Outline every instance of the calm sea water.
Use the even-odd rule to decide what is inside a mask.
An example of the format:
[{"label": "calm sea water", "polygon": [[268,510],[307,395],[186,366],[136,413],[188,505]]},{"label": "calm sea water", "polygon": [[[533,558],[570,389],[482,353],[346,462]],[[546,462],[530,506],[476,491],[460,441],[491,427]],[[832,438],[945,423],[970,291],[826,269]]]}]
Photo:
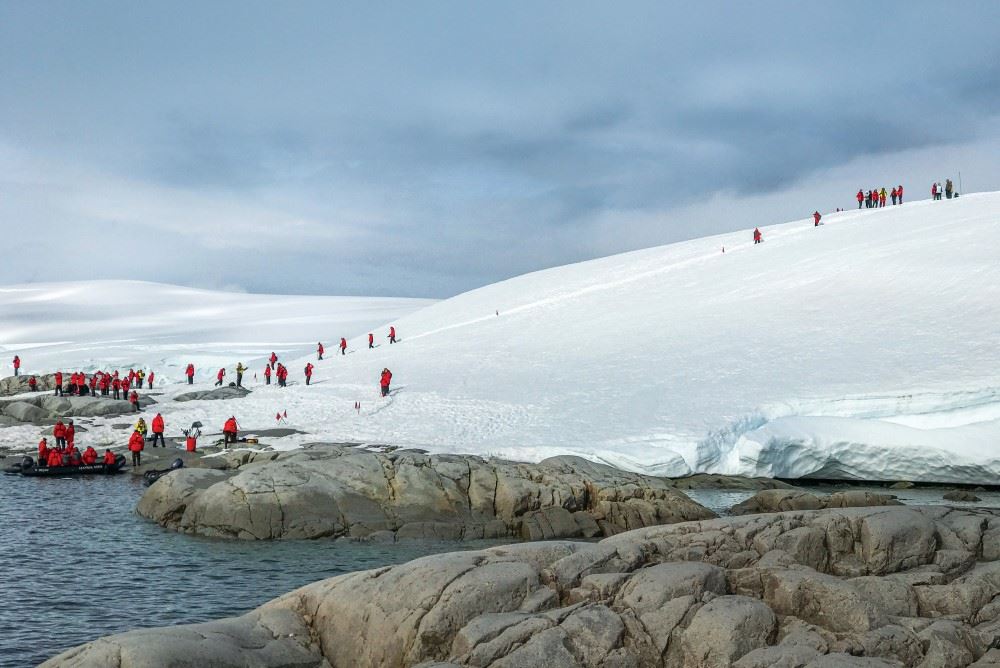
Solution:
[{"label": "calm sea water", "polygon": [[[0,476],[0,628],[0,668],[34,665],[67,648],[102,636],[135,628],[190,623],[238,615],[304,584],[347,572],[402,562],[428,554],[481,547],[494,543],[407,542],[388,545],[317,541],[241,542],[192,537],[166,530],[137,516],[133,510],[144,489],[140,481],[126,474],[112,477],[45,479]],[[690,497],[722,514],[753,493],[718,490],[689,490]],[[892,491],[906,503],[942,504],[941,489]],[[978,492],[982,506],[1000,507],[1000,492]],[[818,495],[838,490],[835,486],[809,489]]]},{"label": "calm sea water", "polygon": [[433,553],[483,547],[495,543],[409,542],[388,545],[319,541],[241,542],[192,537],[165,530],[137,516],[133,510],[144,488],[134,476],[51,479],[37,479],[0,475],[0,628],[0,667],[33,666],[65,649],[105,635],[135,628],[199,622],[243,613],[271,599],[310,582],[348,572],[402,562]]}]

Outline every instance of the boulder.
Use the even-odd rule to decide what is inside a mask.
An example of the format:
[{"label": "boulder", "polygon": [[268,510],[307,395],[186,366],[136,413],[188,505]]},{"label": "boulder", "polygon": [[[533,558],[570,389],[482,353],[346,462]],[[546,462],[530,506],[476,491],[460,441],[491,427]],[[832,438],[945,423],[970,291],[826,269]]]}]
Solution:
[{"label": "boulder", "polygon": [[893,495],[881,494],[858,490],[849,490],[837,492],[823,497],[798,489],[767,489],[759,492],[748,499],[732,507],[729,513],[736,515],[777,512],[792,510],[812,510],[826,508],[868,507],[873,506],[902,505]]},{"label": "boulder", "polygon": [[726,668],[749,652],[767,646],[775,631],[776,619],[771,609],[762,601],[742,596],[721,596],[710,601],[696,612],[683,635],[684,665],[693,668]]},{"label": "boulder", "polygon": [[945,500],[961,502],[980,502],[982,499],[972,492],[965,490],[954,490],[943,494],[942,498]]},{"label": "boulder", "polygon": [[223,386],[212,390],[198,391],[194,391],[177,395],[174,397],[174,401],[183,402],[198,400],[225,400],[242,398],[251,393],[251,390],[242,387],[228,386]]},{"label": "boulder", "polygon": [[[241,459],[238,470],[206,487],[168,487],[146,492],[158,496],[156,503],[140,503],[138,513],[172,529],[203,535],[250,539],[349,537],[362,539],[376,532],[394,532],[397,538],[474,539],[510,536],[539,539],[609,535],[637,527],[711,517],[715,515],[658,478],[629,473],[574,458],[556,458],[532,465],[467,456],[422,454],[411,452],[380,453],[339,446],[326,446],[282,455]],[[174,494],[183,497],[166,504],[158,497]],[[183,485],[186,473],[178,471],[177,485]]]}]

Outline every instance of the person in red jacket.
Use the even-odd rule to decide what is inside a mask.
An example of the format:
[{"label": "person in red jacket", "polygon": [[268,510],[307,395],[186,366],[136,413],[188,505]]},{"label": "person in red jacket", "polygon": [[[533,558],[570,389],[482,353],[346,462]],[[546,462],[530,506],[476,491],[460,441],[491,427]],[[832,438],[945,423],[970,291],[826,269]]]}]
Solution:
[{"label": "person in red jacket", "polygon": [[106,465],[112,465],[116,462],[116,457],[110,449],[106,449],[103,459],[103,463]]},{"label": "person in red jacket", "polygon": [[265,364],[264,372],[265,381],[266,385],[270,385],[271,381],[272,372],[271,368],[269,364]]},{"label": "person in red jacket", "polygon": [[40,466],[44,464],[47,459],[49,452],[48,444],[47,440],[44,436],[39,442],[38,447],[38,463]]},{"label": "person in red jacket", "polygon": [[147,378],[148,388],[150,390],[152,390],[155,376],[155,373],[151,370]]},{"label": "person in red jacket", "polygon": [[396,343],[396,334],[395,327],[391,325],[389,335],[389,340],[390,344],[392,344]]},{"label": "person in red jacket", "polygon": [[346,339],[342,337],[340,341],[340,348],[342,355],[346,355],[346,351],[347,345]]},{"label": "person in red jacket", "polygon": [[322,343],[318,342],[317,346],[317,350],[318,360],[322,360],[323,358],[324,351],[324,347]]},{"label": "person in red jacket", "polygon": [[192,385],[195,372],[195,368],[193,364],[189,363],[186,368],[185,373],[189,385]]},{"label": "person in red jacket", "polygon": [[28,381],[29,391],[34,392],[37,390],[37,382],[35,377],[31,376]]},{"label": "person in red jacket", "polygon": [[53,435],[56,441],[56,448],[65,447],[66,443],[66,428],[64,423],[59,419],[53,428]]},{"label": "person in red jacket", "polygon": [[230,442],[234,444],[237,442],[238,430],[239,428],[235,417],[231,416],[224,424],[223,430],[224,440],[224,446],[227,450]]},{"label": "person in red jacket", "polygon": [[49,451],[47,456],[46,465],[51,468],[52,467],[59,467],[63,465],[62,460],[62,454],[57,451],[57,450],[53,449]]},{"label": "person in red jacket", "polygon": [[91,396],[97,396],[97,388],[98,378],[96,374],[91,376],[89,383],[89,389]]},{"label": "person in red jacket", "polygon": [[903,201],[903,186],[898,184],[897,188],[897,192],[898,204],[902,205]]},{"label": "person in red jacket", "polygon": [[134,389],[129,396],[129,401],[133,408],[134,412],[140,412],[139,397],[138,393]]},{"label": "person in red jacket", "polygon": [[391,371],[386,368],[384,368],[381,374],[380,380],[381,396],[384,397],[389,394],[392,375]]},{"label": "person in red jacket", "polygon": [[306,385],[310,385],[313,369],[314,367],[312,363],[307,363],[304,370]]},{"label": "person in red jacket", "polygon": [[102,373],[99,383],[99,388],[102,396],[108,396],[109,392],[109,386],[110,382],[109,377],[107,373]]},{"label": "person in red jacket", "polygon": [[220,368],[217,374],[217,381],[214,386],[220,387],[223,385],[224,381],[225,372],[225,368]]},{"label": "person in red jacket", "polygon": [[18,355],[15,355],[13,359],[14,376],[16,377],[19,376],[19,370],[21,365],[21,361]]},{"label": "person in red jacket", "polygon": [[130,389],[131,385],[131,380],[126,376],[121,380],[121,384],[123,395],[127,395]]},{"label": "person in red jacket", "polygon": [[54,379],[55,389],[54,396],[63,396],[63,375],[61,371],[57,371],[54,375]]},{"label": "person in red jacket", "polygon": [[269,358],[270,366],[274,369],[278,359],[277,355],[272,351],[272,352]]},{"label": "person in red jacket", "polygon": [[79,449],[71,448],[67,450],[66,454],[68,457],[68,464],[71,466],[79,466],[83,463]]},{"label": "person in red jacket", "polygon": [[754,245],[762,243],[763,239],[762,238],[762,234],[759,229],[760,228],[755,228],[753,233]]},{"label": "person in red jacket", "polygon": [[157,441],[158,439],[161,444],[161,446],[165,448],[164,430],[164,420],[161,414],[158,412],[151,422],[151,430],[153,434],[153,442],[151,447],[156,447]]},{"label": "person in red jacket", "polygon": [[856,196],[858,203],[858,208],[861,209],[864,201],[865,197],[863,190],[859,189],[859,190]]},{"label": "person in red jacket", "polygon": [[896,205],[897,201],[897,190],[894,186],[891,190],[890,195],[892,205]]},{"label": "person in red jacket", "polygon": [[72,449],[74,448],[75,438],[75,427],[74,423],[71,418],[65,428],[65,437],[67,448]]},{"label": "person in red jacket", "polygon": [[113,396],[114,400],[120,400],[121,397],[120,392],[122,388],[122,382],[119,378],[115,377],[112,382]]},{"label": "person in red jacket", "polygon": [[136,374],[135,370],[130,368],[128,375],[128,379],[130,384],[132,384],[135,382]]},{"label": "person in red jacket", "polygon": [[98,455],[96,451],[93,447],[88,445],[82,454],[81,458],[84,465],[92,465],[97,463]]},{"label": "person in red jacket", "polygon": [[278,363],[276,370],[276,375],[278,382],[279,387],[287,387],[287,370],[282,364]]},{"label": "person in red jacket", "polygon": [[374,338],[373,333],[369,333],[368,336],[368,345],[369,349],[373,349],[374,347]]},{"label": "person in red jacket", "polygon": [[144,439],[142,435],[139,431],[134,431],[128,442],[128,449],[132,454],[132,466],[137,467],[141,464],[141,453],[144,448]]},{"label": "person in red jacket", "polygon": [[819,226],[821,218],[822,218],[821,214],[817,211],[815,211],[813,215],[814,219],[814,227]]}]

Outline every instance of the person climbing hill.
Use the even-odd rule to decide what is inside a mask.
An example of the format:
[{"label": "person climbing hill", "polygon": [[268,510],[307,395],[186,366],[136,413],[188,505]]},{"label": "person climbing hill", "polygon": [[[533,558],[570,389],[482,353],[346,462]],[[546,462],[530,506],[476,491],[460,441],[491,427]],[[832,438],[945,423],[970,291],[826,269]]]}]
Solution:
[{"label": "person climbing hill", "polygon": [[340,346],[341,353],[342,355],[346,355],[347,342],[346,340],[347,339],[342,337],[340,341]]},{"label": "person climbing hill", "polygon": [[381,374],[380,380],[381,396],[384,397],[389,394],[392,375],[391,371],[387,368],[384,368]]},{"label": "person climbing hill", "polygon": [[318,342],[317,347],[317,357],[318,361],[323,359],[324,349],[322,342]]},{"label": "person climbing hill", "polygon": [[368,348],[373,350],[374,346],[374,337],[373,333],[369,333],[368,336]]},{"label": "person climbing hill", "polygon": [[755,228],[753,233],[754,245],[762,243],[763,239],[762,238],[762,234],[759,228]]},{"label": "person climbing hill", "polygon": [[275,365],[278,359],[277,355],[272,351],[272,352],[269,358],[269,362],[273,370],[275,367]]},{"label": "person climbing hill", "polygon": [[820,225],[820,221],[822,217],[820,213],[816,210],[813,215],[814,219],[814,227]]},{"label": "person climbing hill", "polygon": [[391,326],[388,338],[389,338],[389,343],[392,344],[396,343],[396,331],[394,326]]},{"label": "person climbing hill", "polygon": [[860,188],[856,196],[858,203],[858,208],[861,209],[864,201],[864,193]]}]

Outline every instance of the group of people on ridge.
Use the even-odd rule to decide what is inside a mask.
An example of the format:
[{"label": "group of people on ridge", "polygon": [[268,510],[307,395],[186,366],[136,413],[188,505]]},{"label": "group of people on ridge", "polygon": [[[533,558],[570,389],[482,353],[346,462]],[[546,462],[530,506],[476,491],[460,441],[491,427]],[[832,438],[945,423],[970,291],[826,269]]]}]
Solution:
[{"label": "group of people on ridge", "polygon": [[955,191],[953,183],[950,179],[946,179],[943,189],[940,182],[933,183],[931,189],[932,200],[937,201],[942,200],[942,193],[947,199],[951,199],[954,197],[959,197],[959,193]]},{"label": "group of people on ridge", "polygon": [[867,208],[880,208],[886,206],[887,196],[891,201],[892,205],[903,204],[903,186],[899,185],[892,188],[888,194],[885,187],[872,189],[866,192],[861,189],[857,192],[856,196],[859,210],[863,205]]}]

